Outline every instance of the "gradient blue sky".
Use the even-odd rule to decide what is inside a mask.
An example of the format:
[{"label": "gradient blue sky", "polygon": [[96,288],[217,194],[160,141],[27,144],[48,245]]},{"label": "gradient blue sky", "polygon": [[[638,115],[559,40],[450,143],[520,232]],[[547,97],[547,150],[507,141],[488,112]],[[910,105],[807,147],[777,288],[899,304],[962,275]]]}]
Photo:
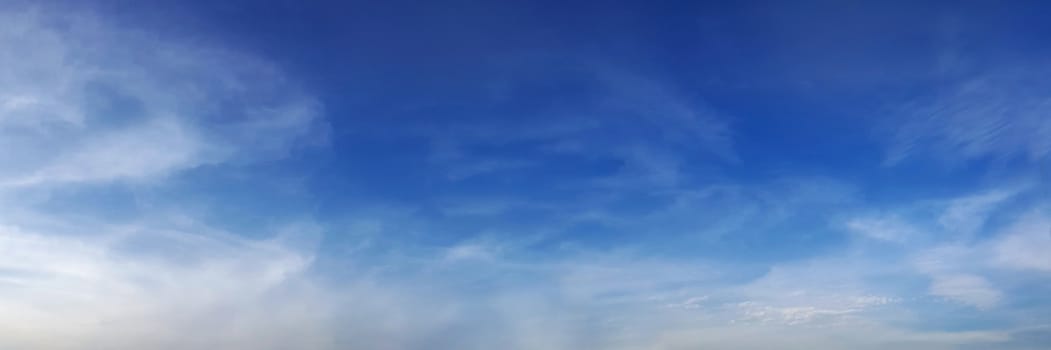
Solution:
[{"label": "gradient blue sky", "polygon": [[394,1],[0,1],[0,349],[757,349],[1046,350],[1051,344],[1051,42],[1050,3],[1018,1],[824,1],[716,2]]}]

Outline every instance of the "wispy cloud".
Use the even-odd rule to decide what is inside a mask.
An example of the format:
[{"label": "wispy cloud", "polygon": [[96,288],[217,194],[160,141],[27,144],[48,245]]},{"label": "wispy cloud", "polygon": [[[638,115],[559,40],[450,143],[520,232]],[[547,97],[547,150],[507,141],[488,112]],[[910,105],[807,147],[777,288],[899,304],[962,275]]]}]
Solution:
[{"label": "wispy cloud", "polygon": [[990,282],[984,278],[980,276],[968,274],[933,274],[930,290],[931,295],[944,297],[971,305],[981,309],[991,308],[999,303],[1003,297],[1002,292],[994,288]]},{"label": "wispy cloud", "polygon": [[1016,222],[1004,230],[992,244],[992,249],[995,255],[994,260],[997,264],[1010,268],[1035,270],[1045,272],[1051,272],[1051,258],[1046,254],[1051,247],[1051,217],[1045,214],[1047,210],[1037,210],[1024,215]]},{"label": "wispy cloud", "polygon": [[1031,186],[1008,186],[1003,188],[988,190],[947,199],[924,200],[875,216],[864,216],[848,220],[845,226],[863,237],[895,243],[900,255],[908,258],[916,273],[924,275],[929,279],[927,294],[984,310],[994,309],[1013,297],[1006,292],[1012,283],[1019,283],[1005,278],[1013,270],[1041,270],[1041,261],[1029,249],[1042,249],[1049,226],[1042,211],[1043,202],[1026,202],[1019,215],[1019,199],[1034,190]]},{"label": "wispy cloud", "polygon": [[905,108],[900,126],[894,131],[892,143],[885,160],[887,164],[895,164],[911,157],[933,159],[950,163],[973,160],[999,160],[1022,159],[1032,162],[1043,161],[1051,151],[1051,122],[1045,112],[1051,101],[1046,84],[1048,75],[1047,70],[1030,64],[1019,63],[1017,67],[995,69],[945,83],[938,93],[930,98]]},{"label": "wispy cloud", "polygon": [[[766,177],[764,166],[750,167],[732,117],[663,80],[604,65],[541,61],[524,65],[559,66],[561,76],[531,76],[536,69],[508,70],[500,90],[462,119],[405,126],[382,123],[346,134],[381,129],[383,141],[407,141],[413,170],[426,167],[420,200],[400,206],[372,198],[330,198],[300,207],[237,197],[200,210],[190,191],[223,197],[228,188],[207,181],[235,172],[245,184],[273,175],[244,166],[285,161],[303,148],[325,142],[327,125],[321,100],[271,61],[188,33],[163,37],[84,13],[60,14],[41,9],[0,13],[0,182],[0,348],[59,349],[494,349],[954,349],[978,345],[1029,346],[1047,329],[1022,322],[1043,319],[1042,310],[1025,309],[1021,288],[1046,286],[1051,221],[1033,185],[957,191],[940,198],[897,197],[878,207],[867,202],[866,184],[792,169]],[[907,121],[894,130],[888,165],[928,156],[953,162],[977,159],[1039,159],[1051,153],[1042,82],[1023,74],[1004,74],[965,81],[907,109]],[[945,316],[922,314],[933,306],[1011,320],[992,326],[949,327]],[[270,206],[285,215],[240,225],[222,209]],[[79,212],[113,204],[123,219],[110,221]],[[421,113],[462,112],[456,101]],[[354,180],[340,178],[315,185],[325,191]],[[741,179],[725,173],[754,170],[755,178]],[[252,193],[273,191],[267,186],[247,186]]]},{"label": "wispy cloud", "polygon": [[278,156],[299,145],[315,143],[325,137],[325,125],[320,116],[320,103],[299,89],[272,64],[250,55],[196,44],[177,38],[159,38],[134,29],[114,27],[89,14],[58,14],[43,10],[0,12],[4,27],[0,32],[0,98],[0,162],[0,186],[17,186],[56,183],[142,180],[207,164]]},{"label": "wispy cloud", "polygon": [[[623,161],[630,175],[658,181],[672,181],[685,169],[676,164],[687,160],[677,158],[687,152],[717,164],[740,162],[734,143],[730,117],[719,112],[700,99],[690,99],[659,80],[612,67],[592,60],[570,65],[538,59],[538,62],[505,67],[510,73],[503,75],[499,84],[507,96],[477,102],[486,115],[496,115],[500,117],[454,121],[423,128],[407,128],[406,133],[423,135],[432,141],[431,162],[444,169],[451,180],[461,180],[475,175],[543,172],[559,166],[558,162],[609,159]],[[552,84],[565,84],[579,87],[585,91],[575,91],[576,98],[547,101],[531,101],[528,97],[538,93],[546,93]],[[555,82],[538,82],[536,76],[525,74],[541,66],[555,65],[570,72]],[[493,149],[513,150],[520,157],[494,156]],[[521,109],[521,104],[529,104],[531,108]]]},{"label": "wispy cloud", "polygon": [[302,278],[315,257],[309,243],[292,243],[319,235],[315,226],[292,226],[268,239],[255,240],[196,224],[172,224],[187,220],[158,220],[159,212],[135,217],[125,224],[109,224],[39,207],[32,193],[85,185],[118,188],[123,183],[161,182],[194,167],[272,159],[324,137],[325,126],[317,100],[299,89],[272,64],[251,55],[212,47],[175,37],[156,37],[132,28],[116,27],[89,13],[57,13],[48,8],[16,8],[0,11],[0,47],[4,48],[0,54],[0,201],[6,209],[0,219],[0,305],[5,311],[0,318],[0,347],[45,349],[130,348],[178,349],[220,346],[230,348],[282,348],[319,345],[324,304],[311,297],[317,290]]},{"label": "wispy cloud", "polygon": [[[290,337],[303,337],[294,344],[307,344],[319,340],[312,336],[324,306],[311,297],[311,288],[300,279],[312,260],[311,252],[298,250],[277,240],[257,241],[149,227],[82,227],[96,233],[92,235],[58,235],[53,232],[39,233],[15,226],[0,226],[0,293],[5,314],[0,317],[0,329],[4,334],[1,346],[14,348],[69,349],[90,347],[125,348],[182,348],[200,346],[220,346],[278,348],[290,346]],[[288,235],[312,234],[294,228]]]},{"label": "wispy cloud", "polygon": [[883,216],[860,217],[851,219],[846,223],[846,227],[853,232],[869,238],[897,243],[903,243],[915,238],[921,234],[917,229],[913,227],[897,216],[891,215],[885,215]]}]

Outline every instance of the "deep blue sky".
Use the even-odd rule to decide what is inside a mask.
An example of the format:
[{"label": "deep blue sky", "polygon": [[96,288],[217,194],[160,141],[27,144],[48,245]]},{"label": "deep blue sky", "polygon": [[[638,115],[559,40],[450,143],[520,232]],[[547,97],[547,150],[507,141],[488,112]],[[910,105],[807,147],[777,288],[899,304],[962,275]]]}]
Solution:
[{"label": "deep blue sky", "polygon": [[1049,5],[1040,2],[948,1],[593,2],[373,1],[62,1],[38,3],[11,0],[0,10],[0,143],[0,254],[0,309],[15,310],[0,320],[0,347],[61,349],[112,348],[636,349],[726,348],[743,349],[1043,349],[1051,335],[1051,244],[1048,176],[1051,148],[1051,86]]}]

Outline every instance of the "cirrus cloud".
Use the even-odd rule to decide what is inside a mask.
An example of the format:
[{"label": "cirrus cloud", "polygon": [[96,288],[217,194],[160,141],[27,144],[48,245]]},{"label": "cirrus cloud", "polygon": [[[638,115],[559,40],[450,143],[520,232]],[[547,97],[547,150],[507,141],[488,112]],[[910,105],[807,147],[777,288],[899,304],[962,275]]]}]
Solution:
[{"label": "cirrus cloud", "polygon": [[248,54],[197,44],[188,39],[159,37],[131,28],[115,27],[83,12],[60,14],[44,10],[0,11],[0,21],[6,24],[0,33],[0,120],[0,184],[8,187],[54,183],[93,182],[117,180],[142,180],[203,165],[283,156],[291,148],[324,141],[326,127],[319,102],[301,89],[272,63]]}]

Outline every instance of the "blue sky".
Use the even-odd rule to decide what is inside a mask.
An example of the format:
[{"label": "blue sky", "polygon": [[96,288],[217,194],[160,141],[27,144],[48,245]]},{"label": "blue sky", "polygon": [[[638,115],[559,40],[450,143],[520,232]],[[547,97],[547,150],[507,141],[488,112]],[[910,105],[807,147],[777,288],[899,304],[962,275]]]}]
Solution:
[{"label": "blue sky", "polygon": [[1051,182],[1051,81],[1048,5],[1035,2],[556,2],[406,1],[52,2],[0,1],[0,233],[0,348],[25,349],[887,349],[1045,349],[1051,341]]}]

